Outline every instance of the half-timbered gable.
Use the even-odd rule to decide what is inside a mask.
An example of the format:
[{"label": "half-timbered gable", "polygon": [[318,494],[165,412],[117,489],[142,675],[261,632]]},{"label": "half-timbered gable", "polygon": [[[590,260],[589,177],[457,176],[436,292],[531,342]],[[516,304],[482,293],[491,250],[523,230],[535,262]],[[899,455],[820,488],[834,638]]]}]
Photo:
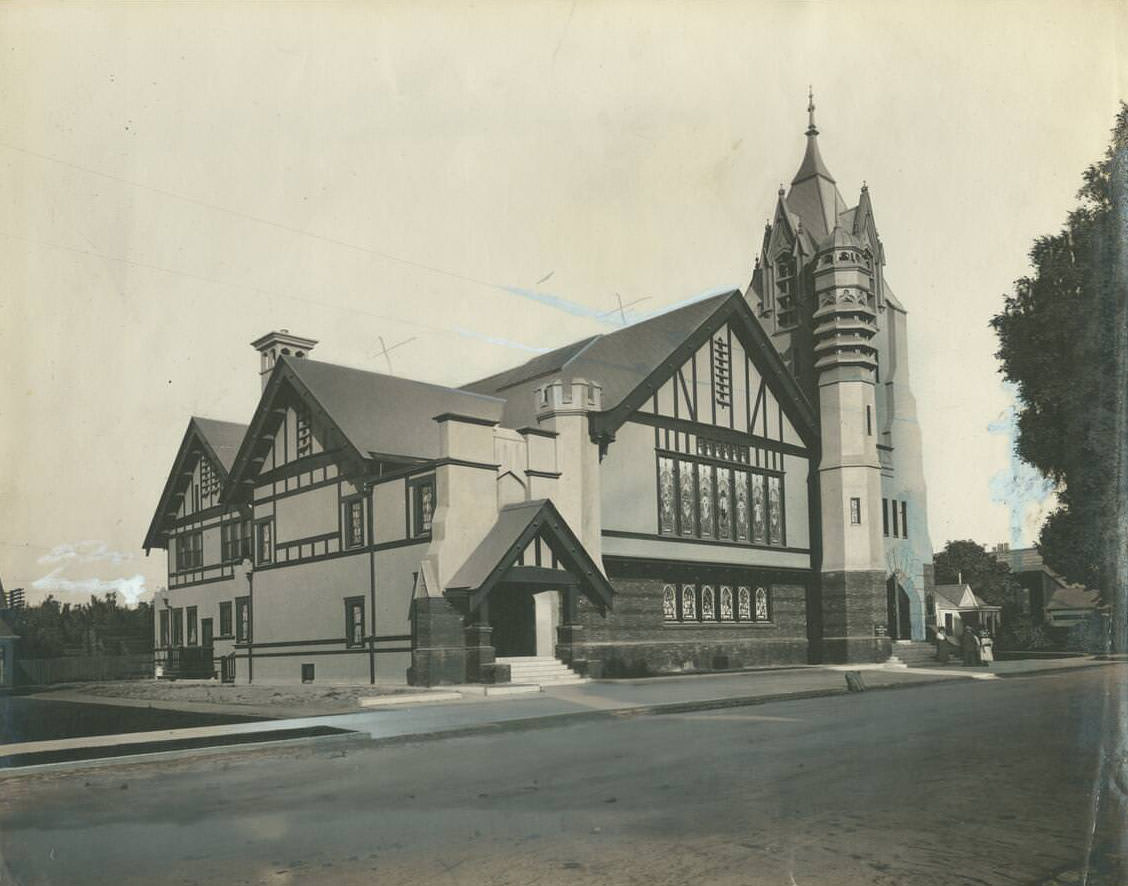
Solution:
[{"label": "half-timbered gable", "polygon": [[169,587],[176,587],[223,579],[231,576],[231,560],[226,544],[231,526],[240,524],[241,512],[221,503],[221,493],[246,426],[234,423],[194,417],[189,423],[145,540],[146,550],[156,547],[168,550]]}]

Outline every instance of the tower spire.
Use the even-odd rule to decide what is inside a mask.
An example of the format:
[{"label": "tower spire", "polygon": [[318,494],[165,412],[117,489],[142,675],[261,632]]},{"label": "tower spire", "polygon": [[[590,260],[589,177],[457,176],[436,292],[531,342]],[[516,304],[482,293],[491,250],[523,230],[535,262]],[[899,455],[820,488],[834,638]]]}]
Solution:
[{"label": "tower spire", "polygon": [[815,113],[815,106],[813,98],[813,86],[809,86],[809,102],[808,107],[809,121],[809,125],[806,131],[806,136],[818,136],[818,131],[815,122],[814,111]]}]

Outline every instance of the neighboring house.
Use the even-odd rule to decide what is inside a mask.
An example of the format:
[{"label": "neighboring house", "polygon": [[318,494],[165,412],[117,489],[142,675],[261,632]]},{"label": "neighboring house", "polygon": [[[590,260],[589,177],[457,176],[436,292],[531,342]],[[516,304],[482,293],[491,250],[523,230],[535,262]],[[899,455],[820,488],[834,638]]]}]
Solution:
[{"label": "neighboring house", "polygon": [[1008,544],[997,544],[993,551],[995,558],[1009,566],[1012,574],[1024,589],[1023,610],[1032,617],[1035,624],[1043,623],[1050,627],[1070,628],[1087,621],[1099,618],[1103,610],[1098,591],[1068,582],[1045,564],[1036,548],[1010,549]]},{"label": "neighboring house", "polygon": [[925,588],[932,583],[919,440],[907,378],[903,311],[889,293],[867,191],[855,209],[846,209],[819,156],[812,110],[806,158],[766,237],[750,291],[712,296],[618,331],[585,339],[461,388],[449,388],[308,359],[317,342],[282,331],[255,340],[261,359],[262,396],[248,426],[192,418],[144,546],[169,550],[169,589],[157,605],[157,645],[166,662],[196,661],[186,650],[212,649],[226,678],[242,681],[409,681],[422,684],[496,679],[495,657],[555,656],[583,673],[653,673],[789,662],[885,660],[893,637],[923,637]]},{"label": "neighboring house", "polygon": [[1001,606],[988,604],[976,595],[968,584],[935,585],[932,595],[935,625],[944,627],[949,637],[956,638],[962,635],[965,626],[978,627],[986,627],[993,635],[997,634],[1001,625]]}]

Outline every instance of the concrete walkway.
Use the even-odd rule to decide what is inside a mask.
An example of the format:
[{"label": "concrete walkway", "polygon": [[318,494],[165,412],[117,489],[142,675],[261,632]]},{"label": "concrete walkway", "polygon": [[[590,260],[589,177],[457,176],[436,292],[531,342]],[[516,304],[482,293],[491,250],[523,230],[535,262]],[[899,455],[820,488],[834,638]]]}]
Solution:
[{"label": "concrete walkway", "polygon": [[[423,740],[494,730],[537,728],[569,721],[734,707],[789,699],[842,694],[847,693],[843,670],[862,671],[867,690],[904,688],[942,681],[1024,676],[1114,664],[1087,658],[998,662],[987,668],[952,666],[929,668],[891,668],[880,665],[818,666],[756,670],[727,674],[674,676],[633,680],[609,680],[550,687],[539,693],[498,697],[467,694],[454,702],[408,705],[344,714],[312,716],[154,732],[132,733],[0,745],[0,758],[34,754],[73,751],[79,756],[84,749],[115,747],[128,757],[130,746],[181,740],[189,750],[193,742],[224,736],[262,735],[264,741],[270,739],[269,733],[318,726],[349,730],[379,742]],[[11,774],[40,766],[6,770]],[[99,703],[107,700],[99,697],[89,699]]]}]

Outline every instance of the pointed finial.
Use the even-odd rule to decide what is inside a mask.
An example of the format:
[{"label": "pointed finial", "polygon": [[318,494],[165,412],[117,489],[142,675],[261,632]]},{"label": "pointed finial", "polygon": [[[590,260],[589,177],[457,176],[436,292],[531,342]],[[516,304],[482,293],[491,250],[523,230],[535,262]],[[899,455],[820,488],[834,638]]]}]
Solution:
[{"label": "pointed finial", "polygon": [[868,183],[864,180],[863,179],[862,190],[864,192],[868,192]]},{"label": "pointed finial", "polygon": [[783,197],[785,193],[785,190],[781,182],[778,188],[778,196]]},{"label": "pointed finial", "polygon": [[815,106],[813,98],[813,87],[809,85],[809,102],[808,106],[809,120],[809,125],[806,134],[809,136],[818,136],[818,131],[815,124],[815,118],[814,116]]}]

